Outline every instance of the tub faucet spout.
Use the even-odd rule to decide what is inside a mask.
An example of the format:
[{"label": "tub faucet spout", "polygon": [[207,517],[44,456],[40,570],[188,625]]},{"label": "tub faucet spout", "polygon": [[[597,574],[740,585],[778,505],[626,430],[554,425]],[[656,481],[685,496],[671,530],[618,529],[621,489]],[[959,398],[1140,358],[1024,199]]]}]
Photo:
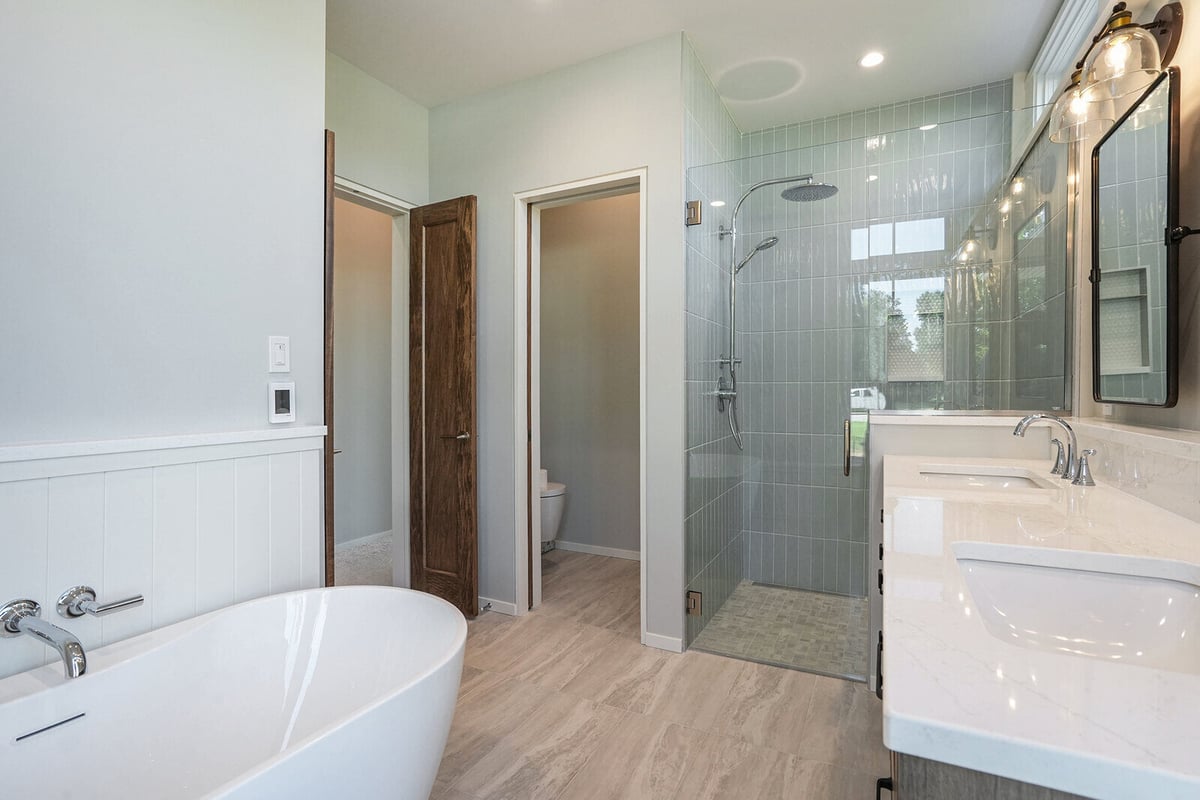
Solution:
[{"label": "tub faucet spout", "polygon": [[41,606],[33,600],[21,599],[11,601],[0,608],[0,637],[13,638],[24,635],[32,637],[53,648],[58,652],[63,664],[65,677],[71,679],[79,677],[86,672],[86,655],[79,639],[68,631],[46,622],[40,619]]},{"label": "tub faucet spout", "polygon": [[1066,433],[1068,438],[1065,457],[1065,463],[1059,478],[1074,481],[1078,473],[1077,453],[1078,453],[1076,436],[1070,425],[1063,419],[1053,414],[1041,413],[1035,413],[1027,416],[1020,420],[1013,431],[1013,436],[1024,437],[1027,428],[1035,422],[1043,420],[1061,426]]}]

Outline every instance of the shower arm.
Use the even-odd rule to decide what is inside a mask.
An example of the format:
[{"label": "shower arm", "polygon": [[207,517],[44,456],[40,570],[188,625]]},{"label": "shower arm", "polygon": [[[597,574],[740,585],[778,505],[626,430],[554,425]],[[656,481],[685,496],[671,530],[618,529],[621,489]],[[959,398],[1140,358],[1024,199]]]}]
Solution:
[{"label": "shower arm", "polygon": [[735,233],[736,229],[736,221],[738,213],[743,203],[754,191],[767,186],[785,183],[793,183],[806,181],[811,183],[814,178],[814,174],[808,174],[804,175],[769,179],[759,182],[753,185],[744,193],[735,206],[731,218],[731,226],[727,233]]}]

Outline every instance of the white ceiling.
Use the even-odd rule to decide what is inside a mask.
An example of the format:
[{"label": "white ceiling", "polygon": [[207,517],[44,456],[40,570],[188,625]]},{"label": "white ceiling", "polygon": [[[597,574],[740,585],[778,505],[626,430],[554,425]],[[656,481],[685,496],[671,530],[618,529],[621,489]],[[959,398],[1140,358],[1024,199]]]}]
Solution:
[{"label": "white ceiling", "polygon": [[[686,31],[739,126],[750,131],[1006,78],[1027,68],[1063,0],[845,0],[839,3],[810,0],[443,0],[328,0],[327,48],[407,96],[430,108],[681,30]],[[856,64],[866,51],[884,51],[886,62],[871,70]]]}]

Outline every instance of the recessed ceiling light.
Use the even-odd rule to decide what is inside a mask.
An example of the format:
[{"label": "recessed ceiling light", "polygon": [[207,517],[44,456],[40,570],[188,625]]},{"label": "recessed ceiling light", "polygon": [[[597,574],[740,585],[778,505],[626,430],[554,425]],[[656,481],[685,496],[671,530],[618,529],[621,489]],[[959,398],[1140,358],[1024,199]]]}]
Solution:
[{"label": "recessed ceiling light", "polygon": [[725,201],[721,200],[714,200],[710,202],[710,207],[722,207],[726,205]]},{"label": "recessed ceiling light", "polygon": [[933,123],[929,124],[923,125],[919,127],[919,131],[927,131],[935,129],[937,127],[937,123]]},{"label": "recessed ceiling light", "polygon": [[860,66],[869,68],[877,66],[884,61],[884,55],[878,51],[871,51],[864,55],[859,61]]}]

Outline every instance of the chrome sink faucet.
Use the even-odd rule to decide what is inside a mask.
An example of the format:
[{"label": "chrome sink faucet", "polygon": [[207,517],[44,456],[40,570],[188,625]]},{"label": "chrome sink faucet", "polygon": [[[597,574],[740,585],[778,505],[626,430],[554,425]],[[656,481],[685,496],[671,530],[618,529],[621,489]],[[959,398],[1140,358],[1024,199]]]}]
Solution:
[{"label": "chrome sink faucet", "polygon": [[1026,430],[1034,423],[1042,420],[1060,425],[1066,433],[1068,438],[1065,457],[1061,474],[1057,471],[1061,462],[1056,463],[1055,468],[1051,474],[1058,474],[1061,479],[1075,481],[1078,475],[1078,463],[1077,459],[1078,449],[1076,436],[1070,425],[1063,419],[1053,414],[1041,413],[1035,413],[1025,417],[1015,426],[1013,436],[1024,437]]},{"label": "chrome sink faucet", "polygon": [[27,635],[55,649],[62,659],[65,677],[69,679],[80,677],[86,672],[87,664],[86,656],[80,640],[70,632],[44,621],[40,619],[41,607],[37,602],[27,599],[12,600],[0,608],[0,636],[11,638]]}]

